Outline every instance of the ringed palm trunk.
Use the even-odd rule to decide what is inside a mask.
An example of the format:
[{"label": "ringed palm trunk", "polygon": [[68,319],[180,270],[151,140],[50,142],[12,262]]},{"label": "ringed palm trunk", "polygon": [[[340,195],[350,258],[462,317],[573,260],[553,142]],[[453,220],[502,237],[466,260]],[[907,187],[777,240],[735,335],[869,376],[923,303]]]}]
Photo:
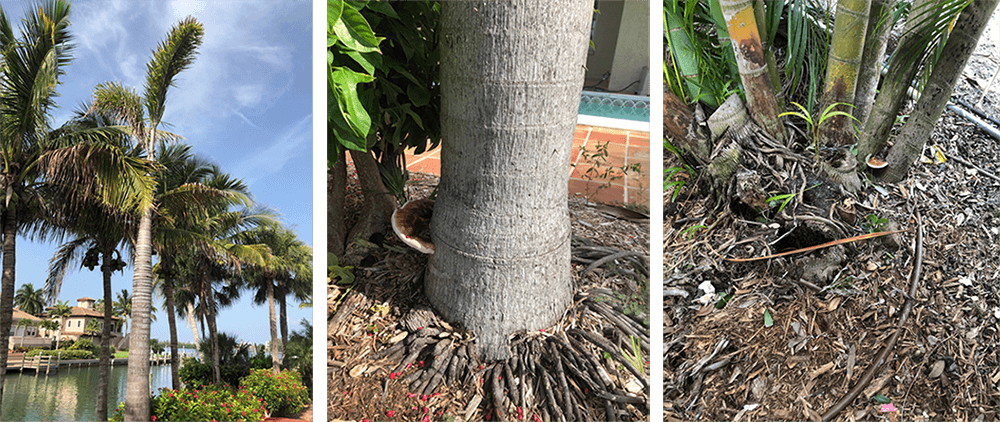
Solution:
[{"label": "ringed palm trunk", "polygon": [[[0,366],[6,368],[8,356],[9,342],[9,333],[12,323],[13,301],[15,282],[15,260],[17,217],[16,204],[8,206],[3,215],[2,280],[0,280],[0,325]],[[0,399],[3,396],[6,370],[0,372]]]},{"label": "ringed palm trunk", "polygon": [[112,318],[112,288],[111,279],[113,270],[112,251],[105,250],[101,252],[103,259],[101,268],[103,278],[104,306],[103,314],[104,322],[101,335],[101,341],[97,398],[97,420],[104,421],[108,419],[108,390],[110,371],[110,349]]},{"label": "ringed palm trunk", "polygon": [[920,67],[918,61],[908,57],[918,50],[922,50],[920,34],[916,30],[919,20],[916,14],[925,11],[933,0],[915,0],[912,5],[910,14],[907,19],[902,38],[894,53],[868,116],[864,121],[863,129],[859,139],[858,148],[858,155],[859,161],[863,161],[868,155],[877,153],[883,149],[889,138],[893,124],[908,95],[908,90]]},{"label": "ringed palm trunk", "polygon": [[128,365],[126,393],[125,419],[131,421],[147,420],[150,414],[149,403],[150,390],[148,378],[149,371],[150,337],[150,317],[152,290],[151,235],[152,207],[147,207],[142,211],[135,249],[135,265],[133,281],[132,324],[129,336],[129,352]]},{"label": "ringed palm trunk", "polygon": [[583,79],[592,3],[564,0],[551,2],[501,1],[480,3],[448,2],[442,4],[442,177],[431,225],[431,236],[436,249],[427,264],[425,292],[431,303],[447,320],[459,322],[476,332],[479,356],[488,362],[509,357],[508,336],[519,330],[540,330],[558,321],[571,302],[573,284],[570,273],[570,227],[567,201],[570,151]]},{"label": "ringed palm trunk", "polygon": [[885,53],[888,36],[892,25],[892,20],[890,15],[895,7],[896,0],[872,0],[865,40],[865,45],[854,96],[855,107],[851,114],[862,124],[866,121],[874,101],[882,67],[882,59]]},{"label": "ringed palm trunk", "polygon": [[278,357],[279,353],[279,344],[280,340],[278,336],[278,332],[276,319],[274,291],[273,280],[267,280],[267,295],[269,314],[269,325],[271,340],[270,348],[272,359],[272,370],[274,374],[278,374],[280,371],[280,362]]},{"label": "ringed palm trunk", "polygon": [[[839,0],[827,65],[824,89],[820,103],[821,111],[836,103],[853,103],[858,75],[863,57],[871,0]],[[824,145],[851,145],[854,141],[851,120],[843,116],[834,116],[820,130],[820,143]],[[852,111],[843,106],[839,106],[834,109],[850,114]]]},{"label": "ringed palm trunk", "polygon": [[974,0],[961,13],[944,47],[942,55],[933,70],[917,103],[897,137],[897,141],[890,150],[885,160],[889,163],[887,170],[880,179],[890,182],[898,182],[904,178],[909,168],[919,155],[935,124],[949,101],[953,88],[974,50],[984,29],[998,3],[998,0]]},{"label": "ringed palm trunk", "polygon": [[286,307],[287,309],[287,301],[285,295],[278,295],[277,299],[278,303],[279,314],[278,319],[281,338],[282,352],[287,351],[288,335],[288,324]]},{"label": "ringed palm trunk", "polygon": [[207,273],[203,271],[201,275],[203,278],[201,296],[206,314],[205,316],[208,326],[208,335],[212,345],[213,382],[218,384],[221,380],[220,365],[220,354],[214,307],[214,293]]},{"label": "ringed palm trunk", "polygon": [[[186,320],[188,325],[192,332],[194,344],[196,345],[196,349],[198,349],[197,345],[201,345],[201,337],[199,334],[197,316],[196,311],[192,302],[188,302],[186,305]],[[200,361],[205,362],[206,358],[200,350],[197,350]]]},{"label": "ringed palm trunk", "polygon": [[178,389],[182,387],[179,378],[179,367],[180,363],[178,345],[178,340],[176,322],[175,305],[173,295],[173,277],[164,277],[163,291],[165,298],[165,305],[168,321],[170,340],[171,366],[171,389]]},{"label": "ringed palm trunk", "polygon": [[753,0],[720,0],[719,2],[727,25],[741,79],[746,93],[749,109],[753,120],[772,137],[780,141],[785,139],[782,123],[778,116],[779,112],[777,101],[772,88],[764,52],[754,13]]}]

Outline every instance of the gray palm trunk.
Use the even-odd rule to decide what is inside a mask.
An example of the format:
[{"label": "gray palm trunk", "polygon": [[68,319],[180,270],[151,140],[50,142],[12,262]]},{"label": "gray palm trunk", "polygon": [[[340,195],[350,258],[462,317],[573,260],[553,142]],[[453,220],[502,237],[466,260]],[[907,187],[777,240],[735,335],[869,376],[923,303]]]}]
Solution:
[{"label": "gray palm trunk", "polygon": [[972,54],[985,27],[998,3],[998,0],[974,0],[961,13],[943,49],[942,54],[933,70],[917,103],[897,137],[897,141],[887,154],[888,168],[881,180],[890,182],[898,182],[904,178],[911,164],[916,160],[941,114],[949,101],[953,88]]},{"label": "gray palm trunk", "polygon": [[[920,34],[915,30],[920,19],[916,16],[917,12],[911,12],[906,23],[904,34],[888,67],[888,72],[882,80],[882,84],[867,116],[858,142],[858,155],[859,161],[863,161],[869,154],[878,154],[888,141],[895,118],[905,102],[910,84],[918,72],[919,67],[915,64],[908,66],[904,66],[904,57],[911,51],[922,48]],[[915,0],[911,7],[911,11],[925,11],[926,5],[935,0]]]},{"label": "gray palm trunk", "polygon": [[[190,301],[185,304],[186,312],[186,316],[185,314],[187,324],[191,330],[193,335],[193,340],[196,347],[201,344],[201,337],[199,334],[196,311],[193,302]],[[205,362],[206,358],[199,348],[197,352],[199,355],[199,361]]]},{"label": "gray palm trunk", "polygon": [[164,278],[163,291],[165,298],[165,305],[168,322],[170,338],[171,370],[171,389],[181,389],[181,384],[179,378],[179,369],[180,363],[178,347],[178,339],[176,322],[175,305],[173,295],[173,279],[169,277]]},{"label": "gray palm trunk", "polygon": [[476,332],[480,358],[490,361],[509,357],[508,336],[520,330],[538,330],[551,325],[562,316],[573,298],[570,270],[570,226],[567,200],[570,152],[583,79],[592,3],[566,0],[559,1],[447,2],[442,5],[441,79],[442,83],[442,175],[430,230],[435,249],[427,265],[425,292],[432,304],[447,320],[457,321]]},{"label": "gray palm trunk", "polygon": [[221,381],[220,365],[221,360],[218,339],[215,310],[214,292],[206,270],[201,271],[202,283],[201,298],[206,314],[206,321],[208,325],[208,336],[212,346],[213,382],[218,383]]},{"label": "gray palm trunk", "polygon": [[[15,260],[17,217],[16,206],[7,206],[3,215],[2,277],[0,275],[0,365],[6,368],[8,358],[9,328],[12,324],[13,302],[15,279]],[[6,370],[0,372],[0,399],[3,396]]]},{"label": "gray palm trunk", "polygon": [[273,280],[267,280],[267,297],[269,313],[269,326],[271,339],[270,346],[270,350],[272,358],[272,370],[274,374],[278,374],[280,371],[280,363],[279,356],[280,352],[279,348],[280,340],[278,333],[276,319],[275,300]]},{"label": "gray palm trunk", "polygon": [[112,318],[112,287],[111,280],[113,269],[113,260],[111,251],[106,250],[102,251],[103,260],[101,268],[103,279],[103,295],[105,305],[103,311],[104,325],[103,323],[101,340],[99,370],[96,413],[97,412],[97,420],[103,421],[108,419],[108,390],[110,371],[110,349]]},{"label": "gray palm trunk", "polygon": [[135,248],[135,262],[133,282],[132,325],[129,337],[129,351],[127,380],[137,380],[141,382],[129,382],[126,388],[126,401],[125,420],[132,421],[147,420],[150,414],[149,403],[150,389],[148,380],[150,345],[150,321],[152,293],[152,266],[151,225],[152,209],[148,206],[142,213]]}]

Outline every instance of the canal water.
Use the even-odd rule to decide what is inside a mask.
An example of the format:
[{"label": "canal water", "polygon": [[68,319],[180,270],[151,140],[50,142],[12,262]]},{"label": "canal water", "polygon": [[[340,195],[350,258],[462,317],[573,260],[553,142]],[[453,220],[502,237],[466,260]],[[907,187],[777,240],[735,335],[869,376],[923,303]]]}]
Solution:
[{"label": "canal water", "polygon": [[[7,373],[0,417],[1,421],[96,421],[96,395],[99,371],[98,366],[63,368],[46,376],[43,372],[37,375],[31,371]],[[120,365],[112,368],[109,381],[109,415],[125,399],[127,365]],[[170,365],[155,365],[150,367],[151,376],[150,383],[151,392],[157,393],[160,388],[169,388],[171,382]]]}]

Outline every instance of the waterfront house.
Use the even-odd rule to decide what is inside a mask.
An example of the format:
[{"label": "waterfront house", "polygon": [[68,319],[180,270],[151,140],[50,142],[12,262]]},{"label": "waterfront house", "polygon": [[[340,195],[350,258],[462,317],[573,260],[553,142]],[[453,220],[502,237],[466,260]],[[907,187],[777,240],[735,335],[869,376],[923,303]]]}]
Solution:
[{"label": "waterfront house", "polygon": [[[96,344],[100,344],[100,332],[88,332],[86,329],[91,320],[96,320],[98,327],[103,328],[104,320],[103,312],[94,308],[95,299],[87,297],[77,299],[78,305],[71,307],[71,314],[64,318],[60,317],[56,319],[61,328],[54,333],[44,333],[48,336],[55,337],[56,335],[60,336],[61,341],[70,340],[90,339]],[[114,345],[118,344],[123,335],[122,330],[122,324],[119,317],[112,316],[111,338],[111,344]],[[51,307],[46,310],[53,309]]]},{"label": "waterfront house", "polygon": [[[13,318],[8,338],[9,340],[8,348],[12,349],[15,347],[30,347],[49,346],[51,340],[41,336],[39,325],[42,319],[15,308],[12,314]],[[27,320],[28,324],[20,323]]]}]

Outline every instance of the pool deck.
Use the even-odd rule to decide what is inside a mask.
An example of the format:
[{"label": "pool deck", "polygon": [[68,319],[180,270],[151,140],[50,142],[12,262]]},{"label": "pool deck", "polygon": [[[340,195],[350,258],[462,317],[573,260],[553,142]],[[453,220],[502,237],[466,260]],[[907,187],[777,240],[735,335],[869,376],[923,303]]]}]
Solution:
[{"label": "pool deck", "polygon": [[[650,192],[650,134],[646,132],[585,125],[577,125],[573,139],[573,151],[571,155],[569,189],[570,193],[585,198],[590,201],[611,204],[640,206],[648,208]],[[418,172],[440,175],[440,147],[417,155],[412,155],[410,149],[406,156],[407,169],[411,172]],[[625,172],[620,171],[622,167],[628,168]]]}]

